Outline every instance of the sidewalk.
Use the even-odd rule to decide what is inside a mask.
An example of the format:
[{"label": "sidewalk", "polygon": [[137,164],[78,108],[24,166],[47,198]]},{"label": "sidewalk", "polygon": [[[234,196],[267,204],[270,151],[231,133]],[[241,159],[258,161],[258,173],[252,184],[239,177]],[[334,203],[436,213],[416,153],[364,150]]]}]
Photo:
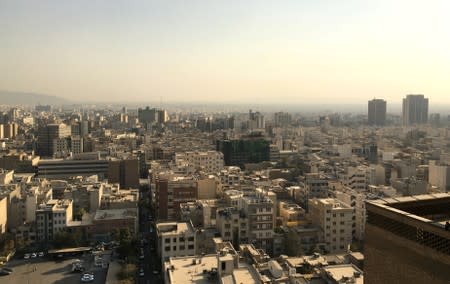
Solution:
[{"label": "sidewalk", "polygon": [[121,269],[121,263],[117,262],[116,260],[112,260],[109,264],[109,266],[106,278],[106,284],[118,284],[119,282],[117,276]]}]

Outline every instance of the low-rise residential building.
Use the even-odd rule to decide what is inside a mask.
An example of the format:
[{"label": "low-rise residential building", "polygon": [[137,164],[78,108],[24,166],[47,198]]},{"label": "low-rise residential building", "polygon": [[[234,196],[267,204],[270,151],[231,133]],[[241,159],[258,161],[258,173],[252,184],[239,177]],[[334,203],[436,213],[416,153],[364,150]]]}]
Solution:
[{"label": "low-rise residential building", "polygon": [[98,210],[89,217],[89,214],[87,217],[92,219],[82,221],[78,224],[74,223],[74,225],[82,226],[86,226],[86,232],[89,239],[105,241],[111,240],[111,235],[115,230],[119,230],[124,229],[129,231],[133,235],[138,232],[138,212],[137,208],[124,208],[120,209],[114,209]]},{"label": "low-rise residential building", "polygon": [[217,173],[222,170],[224,166],[224,162],[223,153],[216,151],[207,151],[203,152],[197,151],[190,151],[186,152],[175,153],[175,162],[178,168],[188,168],[188,173],[192,173],[198,171],[203,171],[207,173]]},{"label": "low-rise residential building", "polygon": [[50,200],[45,204],[41,204],[36,211],[36,224],[37,242],[44,242],[53,240],[56,234],[63,232],[67,227],[69,222],[71,222],[73,218],[73,211],[72,207],[73,205],[73,201],[69,199],[61,200],[56,200],[52,199],[54,200]]},{"label": "low-rise residential building", "polygon": [[170,257],[187,256],[191,256],[195,255],[196,251],[196,232],[191,222],[165,222],[161,223],[156,223],[156,230],[158,241],[158,249],[157,247],[158,254],[163,262],[168,260]]}]

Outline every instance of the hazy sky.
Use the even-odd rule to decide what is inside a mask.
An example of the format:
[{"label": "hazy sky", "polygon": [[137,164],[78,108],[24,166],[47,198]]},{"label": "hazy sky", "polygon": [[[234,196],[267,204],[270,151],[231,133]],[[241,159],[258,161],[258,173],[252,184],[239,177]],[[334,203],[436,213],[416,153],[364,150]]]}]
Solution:
[{"label": "hazy sky", "polygon": [[276,1],[251,0],[157,1],[108,0],[102,1],[0,0],[0,90],[40,92],[78,100],[139,101],[158,100],[162,97],[164,101],[253,102],[325,103],[364,103],[374,97],[386,99],[397,104],[406,93],[423,93],[430,98],[430,103],[450,103],[450,1],[379,0],[331,1],[308,0]]}]

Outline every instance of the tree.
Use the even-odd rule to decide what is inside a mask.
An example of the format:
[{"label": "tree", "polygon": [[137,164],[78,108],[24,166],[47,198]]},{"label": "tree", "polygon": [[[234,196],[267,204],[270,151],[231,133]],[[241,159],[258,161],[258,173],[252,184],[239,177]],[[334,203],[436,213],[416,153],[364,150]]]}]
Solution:
[{"label": "tree", "polygon": [[83,216],[86,212],[87,211],[83,208],[79,208],[76,212],[75,217],[74,215],[75,220],[81,221]]},{"label": "tree", "polygon": [[76,247],[80,245],[81,237],[79,233],[75,232],[71,233],[67,232],[59,232],[54,235],[53,241],[53,245],[57,248],[72,247]]},{"label": "tree", "polygon": [[291,229],[286,233],[285,234],[285,251],[288,256],[299,256],[303,255],[303,250],[301,244],[301,240],[297,233],[293,230]]},{"label": "tree", "polygon": [[9,233],[4,233],[6,234],[1,235],[0,240],[0,253],[6,254],[13,250],[15,246],[14,236],[13,235]]}]

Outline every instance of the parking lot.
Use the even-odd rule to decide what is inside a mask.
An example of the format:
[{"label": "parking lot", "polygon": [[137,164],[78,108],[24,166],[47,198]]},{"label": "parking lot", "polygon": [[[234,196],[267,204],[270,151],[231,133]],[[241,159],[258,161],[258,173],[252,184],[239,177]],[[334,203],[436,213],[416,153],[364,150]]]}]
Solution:
[{"label": "parking lot", "polygon": [[12,268],[13,272],[9,275],[5,276],[0,276],[0,283],[17,284],[40,284],[55,283],[64,284],[81,283],[81,279],[82,273],[72,272],[72,263],[77,259],[82,260],[87,271],[93,272],[95,280],[89,283],[105,284],[107,268],[97,267],[94,264],[94,257],[90,254],[86,254],[83,256],[66,258],[54,260],[46,257],[24,260],[26,259],[16,259],[9,262],[7,266]]}]

